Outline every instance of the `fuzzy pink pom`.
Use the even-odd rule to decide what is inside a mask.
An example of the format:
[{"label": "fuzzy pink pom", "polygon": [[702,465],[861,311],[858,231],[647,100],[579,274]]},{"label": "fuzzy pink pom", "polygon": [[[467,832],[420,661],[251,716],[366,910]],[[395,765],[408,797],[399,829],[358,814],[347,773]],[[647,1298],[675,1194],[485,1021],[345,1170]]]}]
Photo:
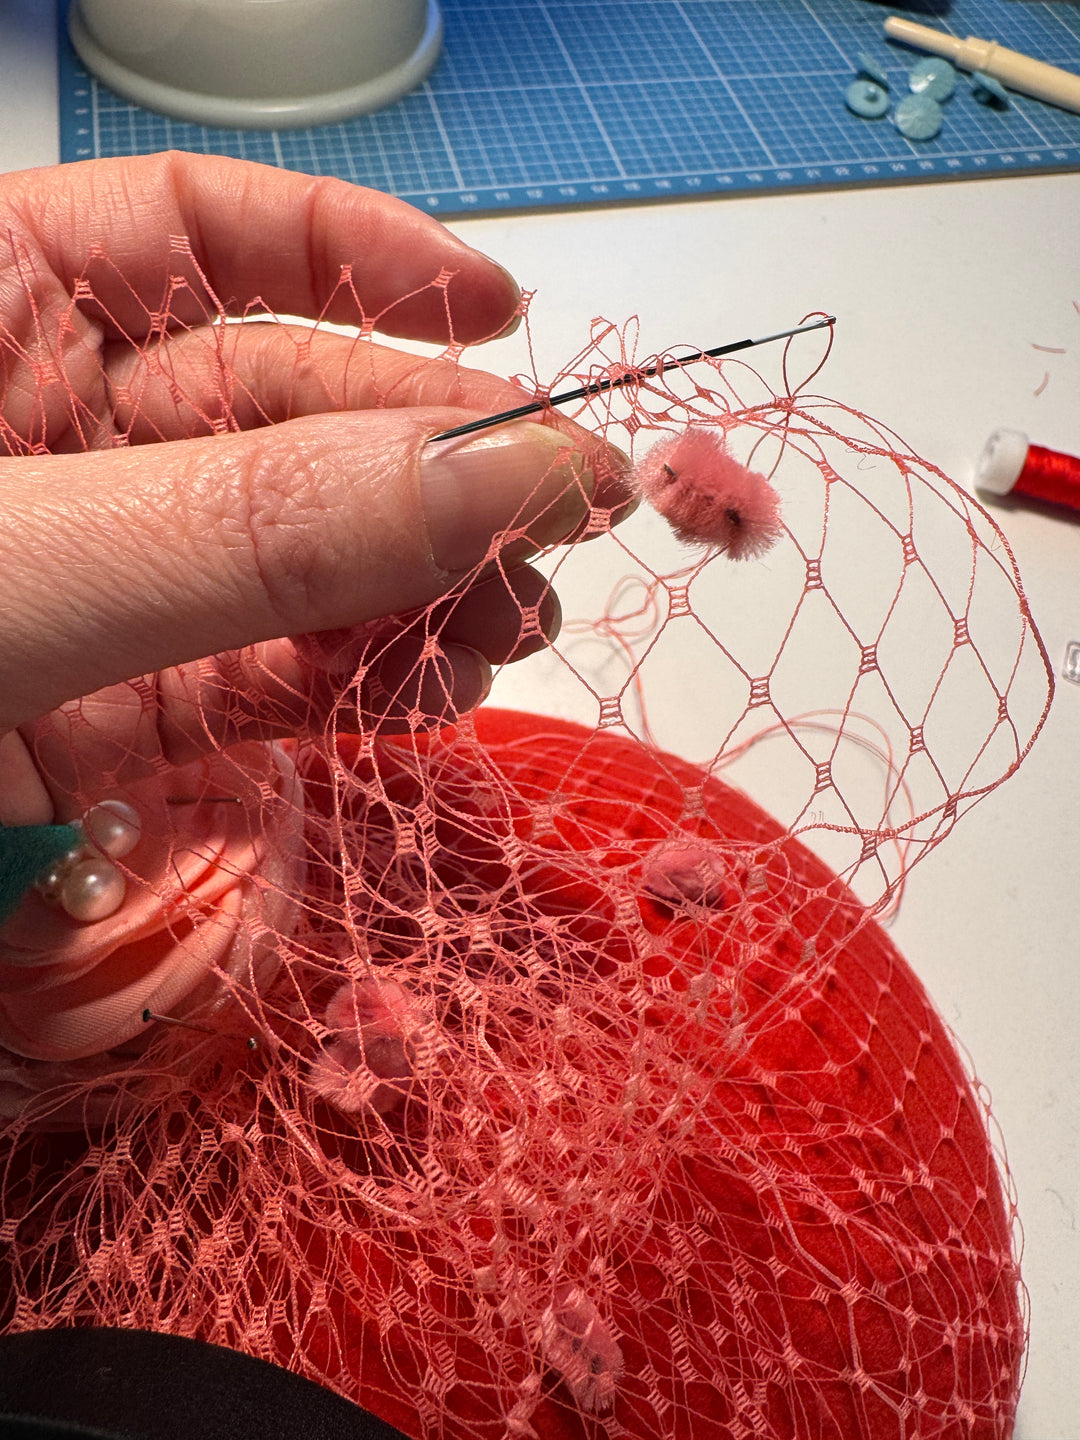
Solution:
[{"label": "fuzzy pink pom", "polygon": [[418,1065],[426,1055],[421,1033],[425,1019],[403,987],[393,981],[369,980],[341,987],[327,1004],[325,1019],[328,1028],[338,1031],[338,1036],[311,1065],[308,1081],[313,1091],[346,1113],[385,1115],[400,1108],[414,1091]]},{"label": "fuzzy pink pom", "polygon": [[556,1292],[553,1303],[542,1315],[540,1326],[542,1348],[546,1362],[559,1372],[564,1383],[582,1411],[593,1412],[608,1408],[614,1401],[617,1384],[623,1372],[623,1357],[615,1336],[595,1305],[578,1286],[563,1285]]},{"label": "fuzzy pink pom", "polygon": [[706,845],[698,842],[667,844],[646,858],[642,866],[643,887],[654,897],[673,907],[692,905],[713,908],[722,907],[724,884],[728,877],[728,869],[721,857]]},{"label": "fuzzy pink pom", "polygon": [[385,1034],[406,1033],[416,1028],[415,1002],[402,985],[393,980],[371,979],[341,986],[326,1004],[325,1024],[330,1029],[357,1036],[370,1028]]},{"label": "fuzzy pink pom", "polygon": [[762,474],[752,472],[736,460],[717,431],[693,427],[654,446],[635,468],[634,479],[641,494],[668,521],[681,541],[714,545],[734,559],[757,558],[766,552],[781,535],[779,496]]}]

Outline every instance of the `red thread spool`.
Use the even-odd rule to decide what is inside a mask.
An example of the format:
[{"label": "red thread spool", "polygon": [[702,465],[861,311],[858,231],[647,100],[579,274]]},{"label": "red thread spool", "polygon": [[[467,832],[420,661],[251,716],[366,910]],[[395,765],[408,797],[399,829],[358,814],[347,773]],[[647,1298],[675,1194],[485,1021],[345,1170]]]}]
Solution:
[{"label": "red thread spool", "polygon": [[1034,499],[1060,505],[1080,513],[1080,459],[1042,447],[1030,444],[1027,436],[1017,431],[1002,429],[992,434],[979,460],[976,475],[976,485],[979,489],[997,495],[1020,494]]}]

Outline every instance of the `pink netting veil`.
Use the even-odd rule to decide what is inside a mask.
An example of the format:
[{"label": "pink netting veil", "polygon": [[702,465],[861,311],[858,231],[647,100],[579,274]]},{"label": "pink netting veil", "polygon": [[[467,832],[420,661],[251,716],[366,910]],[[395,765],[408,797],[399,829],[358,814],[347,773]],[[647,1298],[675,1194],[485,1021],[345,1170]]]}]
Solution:
[{"label": "pink netting veil", "polygon": [[[1026,1334],[1011,1197],[982,1096],[921,984],[880,926],[912,866],[1021,761],[1047,713],[1048,669],[1006,540],[978,504],[881,426],[790,377],[815,340],[791,348],[777,390],[742,362],[701,361],[580,404],[576,422],[630,451],[654,500],[681,466],[732,467],[708,544],[693,543],[697,500],[675,528],[646,506],[622,525],[595,507],[579,539],[539,562],[567,602],[561,635],[544,641],[539,599],[523,600],[521,634],[538,653],[497,676],[491,703],[459,716],[443,691],[440,639],[456,599],[352,633],[296,637],[296,663],[330,702],[285,740],[247,738],[124,781],[93,700],[37,736],[40,764],[57,767],[80,805],[116,793],[141,813],[141,842],[123,862],[129,898],[114,918],[81,928],[33,895],[5,927],[0,962],[1,1314],[5,1330],[107,1324],[191,1334],[280,1362],[353,1398],[419,1440],[827,1440],[985,1440],[1010,1434]],[[76,400],[95,361],[77,307],[118,292],[95,256],[66,314],[50,328],[28,278],[26,330],[4,337],[6,442],[10,454],[134,443],[245,428],[268,419],[235,360],[238,331],[225,316],[179,245],[176,278],[154,319],[130,295],[117,329],[149,337],[104,408]],[[298,411],[343,409],[349,394],[320,371],[320,336],[275,324],[272,342]],[[565,374],[587,380],[635,371],[634,331],[602,324]],[[415,664],[390,693],[379,661],[405,632],[416,640]],[[349,372],[370,375],[375,317],[355,314]],[[243,716],[250,670],[237,663],[232,691],[213,700]],[[326,313],[347,320],[347,274]],[[513,531],[494,540],[487,563],[501,566]],[[139,706],[153,711],[154,688],[133,681]]]}]

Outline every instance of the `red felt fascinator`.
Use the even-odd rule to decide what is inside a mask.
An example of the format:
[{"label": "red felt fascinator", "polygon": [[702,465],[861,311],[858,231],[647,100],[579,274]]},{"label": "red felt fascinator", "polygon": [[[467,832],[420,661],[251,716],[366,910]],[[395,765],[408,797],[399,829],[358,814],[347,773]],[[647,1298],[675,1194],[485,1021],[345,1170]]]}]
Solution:
[{"label": "red felt fascinator", "polygon": [[[140,843],[120,859],[127,899],[111,916],[85,924],[31,894],[2,932],[0,983],[0,1333],[103,1326],[191,1337],[271,1361],[343,1395],[417,1440],[1004,1440],[1016,1408],[1026,1324],[1010,1196],[980,1094],[919,980],[879,925],[915,861],[1021,762],[1047,711],[1047,664],[1005,539],[977,504],[880,426],[836,403],[772,392],[751,370],[716,360],[633,369],[631,332],[599,325],[572,378],[623,377],[581,388],[583,419],[638,453],[637,484],[659,513],[592,508],[582,539],[542,560],[574,607],[558,640],[523,606],[535,697],[511,693],[473,715],[423,713],[457,594],[406,620],[422,660],[391,696],[377,664],[381,630],[360,633],[347,671],[321,666],[310,716],[283,745],[256,739],[119,789],[140,817]],[[192,405],[192,434],[238,425],[224,356],[210,346],[217,386]],[[220,713],[194,717],[193,734],[220,735],[221,713],[251,718],[253,660]],[[348,373],[378,374],[368,328],[348,342]],[[310,636],[294,650],[298,675],[320,654]],[[499,536],[476,578],[508,563]],[[297,375],[318,356],[297,339]]]}]

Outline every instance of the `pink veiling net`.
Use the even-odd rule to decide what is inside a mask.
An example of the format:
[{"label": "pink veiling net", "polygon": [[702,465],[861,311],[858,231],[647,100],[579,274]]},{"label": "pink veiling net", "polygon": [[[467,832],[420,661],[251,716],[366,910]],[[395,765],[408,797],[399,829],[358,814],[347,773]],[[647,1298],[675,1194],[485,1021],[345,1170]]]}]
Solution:
[{"label": "pink veiling net", "polygon": [[[619,527],[594,510],[585,538],[539,561],[568,602],[562,634],[498,678],[489,705],[433,726],[417,702],[439,688],[439,635],[453,604],[370,629],[359,664],[334,668],[335,636],[301,638],[299,653],[337,688],[337,704],[290,741],[250,739],[118,784],[123,761],[89,742],[100,713],[87,705],[56,736],[88,761],[69,783],[80,807],[114,794],[139,809],[143,838],[124,861],[130,898],[114,919],[81,926],[32,895],[5,929],[0,957],[0,1319],[6,1331],[109,1323],[192,1335],[277,1361],[353,1398],[419,1440],[575,1437],[646,1440],[992,1437],[1010,1434],[1026,1333],[1011,1193],[982,1096],[918,980],[879,926],[912,866],[1020,762],[1047,712],[1048,671],[1007,542],[979,505],[878,423],[809,391],[825,345],[812,335],[759,362],[780,393],[741,360],[695,362],[580,403],[574,418],[639,457],[689,425],[714,431],[780,495],[780,539],[760,560],[684,543],[646,506]],[[259,424],[259,406],[229,362],[236,333],[178,245],[176,283],[140,330],[141,354],[120,394],[86,382],[101,362],[78,317],[118,276],[105,256],[93,257],[65,315],[28,303],[24,330],[4,336],[6,445],[12,455],[151,440],[163,390],[193,436]],[[633,329],[600,323],[561,381],[615,376],[636,365]],[[364,679],[403,624],[425,638],[419,674],[374,700]],[[309,409],[318,349],[285,324],[279,335]],[[121,1034],[104,1054],[88,1042],[99,1007],[119,1003]],[[349,365],[364,367],[376,317],[358,316]],[[244,671],[223,703],[245,712]],[[535,604],[523,608],[522,636],[540,634]],[[319,409],[344,403],[329,381]],[[149,711],[154,687],[132,682]]]}]

